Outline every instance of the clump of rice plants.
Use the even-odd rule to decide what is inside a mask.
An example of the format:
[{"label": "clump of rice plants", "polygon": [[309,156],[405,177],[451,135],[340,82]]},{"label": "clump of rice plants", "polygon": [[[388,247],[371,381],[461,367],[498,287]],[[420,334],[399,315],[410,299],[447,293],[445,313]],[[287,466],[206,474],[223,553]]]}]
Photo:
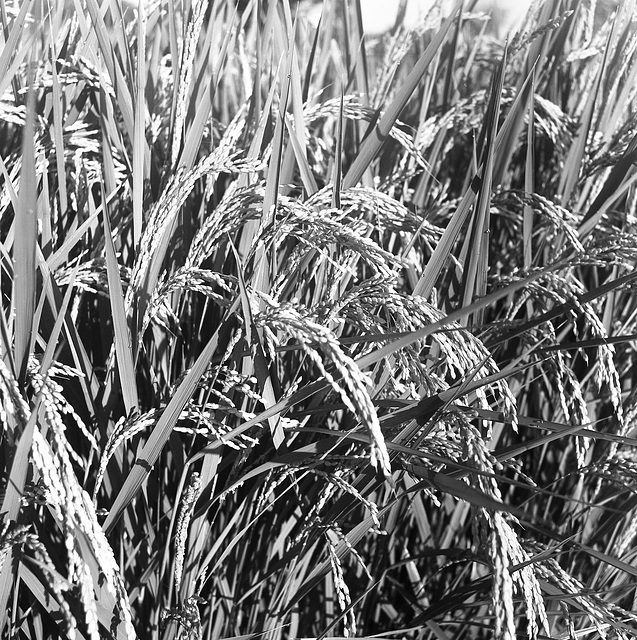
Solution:
[{"label": "clump of rice plants", "polygon": [[415,30],[394,29],[373,39],[362,33],[361,1],[326,0],[317,26],[306,21],[304,2],[182,0],[46,2],[0,2],[3,31],[0,55],[0,421],[1,425],[0,630],[10,638],[313,638],[370,637],[427,639],[632,638],[637,631],[634,539],[637,510],[636,273],[637,25],[634,0],[606,8],[591,0],[536,1],[519,31],[504,42],[488,34],[486,16],[459,0],[442,12],[436,6]]}]

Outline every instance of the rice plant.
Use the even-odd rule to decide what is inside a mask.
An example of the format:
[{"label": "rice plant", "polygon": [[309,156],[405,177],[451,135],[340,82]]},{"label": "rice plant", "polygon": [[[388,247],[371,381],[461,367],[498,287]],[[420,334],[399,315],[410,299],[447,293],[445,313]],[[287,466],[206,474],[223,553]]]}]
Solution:
[{"label": "rice plant", "polygon": [[637,227],[637,13],[634,1],[536,0],[518,31],[501,41],[475,2],[439,3],[410,31],[398,22],[385,35],[364,34],[361,1],[323,0],[319,22],[308,21],[308,5],[287,0],[0,1],[0,292],[0,420],[1,426],[0,627],[3,638],[167,639],[384,637],[417,639],[632,638],[637,634],[635,551],[637,500],[637,353]]}]

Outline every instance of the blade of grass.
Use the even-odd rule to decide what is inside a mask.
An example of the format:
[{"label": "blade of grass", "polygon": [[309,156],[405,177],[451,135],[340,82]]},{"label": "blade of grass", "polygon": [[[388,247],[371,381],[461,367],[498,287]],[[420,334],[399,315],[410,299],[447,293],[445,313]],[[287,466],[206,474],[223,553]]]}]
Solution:
[{"label": "blade of grass", "polygon": [[[507,189],[511,180],[511,173],[510,169],[513,157],[518,147],[518,141],[525,127],[525,118],[529,110],[529,104],[533,104],[534,94],[534,79],[537,66],[533,65],[516,92],[516,96],[497,134],[496,152],[494,158],[493,183]],[[504,82],[506,78],[506,69],[502,69]],[[505,48],[506,55],[509,49]]]},{"label": "blade of grass", "polygon": [[[307,151],[306,128],[304,113],[304,103],[301,77],[299,67],[299,54],[295,40],[298,29],[298,20],[296,15],[293,22],[288,27],[290,36],[288,42],[289,60],[287,69],[289,74],[286,80],[289,84],[288,103],[291,109],[292,120],[294,125],[293,130],[298,146],[293,143],[287,146],[281,167],[280,180],[283,195],[287,195],[291,189],[294,178],[294,171],[295,159],[303,176],[303,165],[307,164]],[[284,122],[289,126],[289,117],[287,112],[284,116]],[[296,147],[298,147],[300,154],[297,153]],[[300,155],[300,160],[296,158]]]},{"label": "blade of grass", "polygon": [[[110,295],[109,299],[112,312],[116,362],[125,409],[128,417],[137,411],[139,407],[133,350],[130,332],[124,302],[124,295],[121,282],[118,263],[113,242],[108,212],[104,210],[102,215],[104,230],[107,275]],[[105,195],[102,200],[106,200]]]},{"label": "blade of grass", "polygon": [[588,94],[578,134],[568,153],[563,170],[560,176],[560,181],[558,192],[561,196],[561,205],[567,207],[580,174],[585,156],[588,139],[590,133],[597,99],[603,76],[606,69],[606,62],[614,27],[610,32],[605,46],[602,60],[599,66],[592,90]]},{"label": "blade of grass", "polygon": [[[261,219],[256,233],[260,234],[274,222],[278,201],[285,126],[284,124],[290,92],[291,79],[290,70],[294,51],[290,50],[288,54],[287,66],[288,72],[279,108],[273,139],[273,147],[268,167]],[[270,282],[276,278],[276,261],[268,259],[266,248],[261,244],[255,253],[254,262],[255,266],[252,286],[257,290],[267,294],[270,290]],[[261,300],[260,305],[265,304]]]},{"label": "blade of grass", "polygon": [[180,77],[179,71],[180,67],[181,52],[179,45],[179,41],[183,33],[178,36],[177,27],[179,23],[176,13],[176,4],[172,2],[167,2],[167,9],[168,38],[171,64],[170,65],[172,83],[173,89],[171,98],[170,121],[170,130],[174,131],[176,112],[176,108],[179,91],[178,92]]},{"label": "blade of grass", "polygon": [[[63,121],[62,114],[63,100],[57,71],[58,63],[58,56],[56,44],[56,34],[58,25],[51,19],[50,24],[51,36],[52,36],[50,45],[51,59],[52,101],[53,125],[53,144],[55,152],[56,166],[58,176],[65,176],[64,146],[63,135]],[[68,204],[67,189],[66,180],[58,180],[59,196],[59,204],[61,213],[67,212]]]},{"label": "blade of grass", "polygon": [[454,245],[471,211],[476,196],[479,191],[481,183],[480,177],[476,175],[464,195],[433,252],[419,280],[413,290],[413,295],[421,296],[427,299],[431,294],[437,280],[451,254]]},{"label": "blade of grass", "polygon": [[[92,28],[97,38],[99,45],[99,50],[111,81],[123,119],[125,128],[131,141],[135,139],[135,116],[131,88],[111,44],[108,28],[105,23],[96,0],[86,0],[86,7],[90,15]],[[81,5],[77,12],[82,13]],[[91,34],[83,33],[86,38]]]},{"label": "blade of grass", "polygon": [[334,164],[332,174],[332,207],[339,210],[342,204],[340,199],[342,184],[342,165],[343,143],[343,125],[344,121],[343,106],[344,97],[342,84],[341,86],[338,121],[337,124],[337,131]]},{"label": "blade of grass", "polygon": [[[262,111],[259,117],[259,121],[247,154],[248,159],[258,159],[261,155],[261,149],[265,142],[265,135],[268,124],[273,101],[277,85],[273,82],[268,94]],[[251,248],[253,239],[258,231],[260,223],[260,220],[249,220],[244,226],[238,246],[238,251],[241,256],[247,256]],[[246,187],[249,183],[250,179],[247,173],[239,177],[238,187]],[[259,101],[254,97],[254,103]]]},{"label": "blade of grass", "polygon": [[[40,375],[45,378],[52,363],[59,342],[59,338],[65,323],[65,318],[68,311],[73,292],[74,283],[82,263],[78,262],[71,273],[63,299],[58,309],[53,308],[56,315],[55,322],[50,334],[48,340],[40,365]],[[48,298],[50,302],[54,302],[53,290],[52,288],[55,283],[52,274],[47,270],[46,277]],[[41,258],[40,263],[42,269],[46,269],[46,262]]]},{"label": "blade of grass", "polygon": [[560,351],[577,350],[613,344],[619,344],[637,341],[637,334],[626,334],[622,335],[617,335],[600,338],[591,339],[568,343],[564,342],[546,347],[537,348],[535,353],[542,353]]},{"label": "blade of grass", "polygon": [[[530,194],[535,193],[535,130],[534,126],[535,114],[534,104],[535,90],[535,72],[533,68],[531,75],[531,86],[528,107],[528,121],[526,141],[527,145],[525,160],[525,193]],[[529,269],[533,262],[532,244],[533,230],[533,209],[525,204],[523,215],[523,263],[525,269]]]},{"label": "blade of grass", "polygon": [[[10,330],[11,323],[11,319],[7,320],[3,312],[1,315],[1,332],[3,345],[2,354],[5,363],[8,367],[13,376],[17,378],[17,373],[14,355],[14,350],[13,337]],[[19,199],[8,171],[2,158],[0,155],[0,170],[4,178],[4,183],[8,192],[11,204],[16,212],[19,210]],[[0,243],[0,250],[3,258],[7,266],[3,267],[0,263],[0,274],[5,267],[10,273],[10,277],[13,277],[12,268],[13,262],[3,243]]]},{"label": "blade of grass", "polygon": [[138,247],[142,235],[143,219],[143,203],[146,159],[150,156],[145,135],[145,120],[146,104],[145,100],[146,80],[146,10],[144,2],[140,2],[138,6],[137,27],[137,67],[135,77],[135,99],[134,103],[132,179],[133,229],[134,250]]},{"label": "blade of grass", "polygon": [[[585,425],[576,425],[577,430],[572,431],[573,427],[572,425],[517,414],[518,425],[535,429],[543,429],[555,432],[556,437],[564,437],[567,435],[574,435],[602,441],[619,443],[627,446],[632,447],[637,445],[637,438],[633,438],[626,436],[622,436],[611,433],[587,429]],[[479,408],[475,410],[478,416],[486,420],[503,423],[510,422],[499,412]],[[522,452],[522,447],[525,445],[520,445],[520,451],[516,451],[514,444],[511,449],[505,448],[495,451],[496,455],[501,456],[508,456]]]},{"label": "blade of grass", "polygon": [[372,131],[363,142],[343,181],[343,189],[353,188],[360,180],[364,173],[378,154],[389,136],[389,133],[412,94],[423,77],[446,37],[455,20],[455,16],[464,0],[455,0],[451,13],[434,36],[431,42],[403,83],[396,96]]},{"label": "blade of grass", "polygon": [[319,189],[307,159],[307,155],[302,143],[297,135],[292,123],[291,119],[287,113],[285,121],[287,129],[288,136],[300,173],[302,184],[308,198],[319,190]]},{"label": "blade of grass", "polygon": [[623,154],[615,164],[612,169],[601,190],[582,219],[579,228],[580,238],[589,235],[601,218],[606,209],[614,200],[620,191],[623,182],[628,174],[633,168],[637,162],[637,133],[631,140]]},{"label": "blade of grass", "polygon": [[[405,469],[423,481],[411,487],[410,491],[415,492],[427,486],[431,486],[446,494],[475,506],[493,511],[501,511],[515,515],[523,515],[522,511],[506,504],[465,483],[464,481],[446,474],[433,471],[431,468],[414,464],[406,464]],[[470,471],[463,471],[462,475],[468,474]]]},{"label": "blade of grass", "polygon": [[304,79],[302,91],[302,103],[304,104],[308,101],[311,84],[313,67],[314,67],[314,61],[318,52],[319,36],[321,32],[321,26],[323,22],[323,18],[324,2],[321,7],[321,12],[314,36],[304,75]]},{"label": "blade of grass", "polygon": [[[18,66],[31,49],[30,45],[36,34],[36,30],[29,30],[25,29],[26,19],[30,10],[33,6],[33,2],[24,1],[20,5],[20,9],[11,27],[10,31],[0,55],[0,95],[3,95],[9,85],[15,76],[15,72]],[[18,42],[25,33],[30,34],[27,36],[29,41],[23,43],[22,46],[18,46]]]},{"label": "blade of grass", "polygon": [[38,241],[37,198],[38,181],[36,177],[34,140],[35,134],[35,93],[31,87],[28,94],[27,110],[22,147],[22,163],[18,207],[16,214],[15,239],[14,249],[15,279],[13,295],[13,311],[15,319],[14,335],[15,339],[14,356],[19,383],[25,385],[28,362],[37,328],[33,326],[37,280],[36,259],[36,248]]},{"label": "blade of grass", "polygon": [[443,90],[442,107],[443,112],[449,111],[452,101],[452,93],[455,89],[453,75],[456,68],[456,60],[459,54],[458,45],[463,20],[464,0],[461,4],[460,9],[457,14],[453,38],[450,48],[450,53],[447,57],[447,66],[445,78],[445,82]]},{"label": "blade of grass", "polygon": [[[481,137],[484,141],[482,146],[483,168],[477,202],[472,223],[472,229],[466,240],[469,244],[468,261],[463,271],[462,290],[463,288],[462,306],[469,305],[474,298],[485,296],[488,270],[490,216],[492,185],[493,187],[494,152],[497,135],[500,110],[500,104],[503,87],[505,66],[507,58],[507,49],[506,44],[501,62],[492,82],[491,94]],[[469,323],[472,319],[477,324],[482,324],[484,313],[484,308],[480,308],[474,315],[466,317]]]}]

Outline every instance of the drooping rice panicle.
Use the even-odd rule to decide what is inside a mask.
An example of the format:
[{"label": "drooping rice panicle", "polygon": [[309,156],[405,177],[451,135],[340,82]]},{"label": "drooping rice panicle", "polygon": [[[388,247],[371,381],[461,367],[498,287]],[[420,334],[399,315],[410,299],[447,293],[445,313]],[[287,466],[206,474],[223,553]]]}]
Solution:
[{"label": "drooping rice panicle", "polygon": [[[385,441],[376,412],[368,392],[369,382],[350,357],[344,353],[331,333],[324,327],[314,322],[308,317],[304,317],[296,310],[288,306],[272,306],[260,321],[273,330],[279,330],[295,338],[322,374],[339,394],[346,406],[358,416],[370,435],[371,457],[371,464],[380,470],[387,478],[391,478],[391,466]],[[323,356],[334,367],[341,381],[331,374],[323,362]],[[318,351],[309,345],[317,342]]]}]

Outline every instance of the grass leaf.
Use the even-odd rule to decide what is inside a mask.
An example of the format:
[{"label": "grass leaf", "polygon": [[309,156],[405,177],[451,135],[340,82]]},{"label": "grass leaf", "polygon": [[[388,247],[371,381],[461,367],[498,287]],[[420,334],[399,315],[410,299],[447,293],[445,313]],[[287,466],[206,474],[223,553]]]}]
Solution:
[{"label": "grass leaf", "polygon": [[120,278],[119,267],[112,239],[112,233],[108,213],[104,210],[103,218],[107,273],[110,293],[109,298],[112,311],[115,351],[117,366],[126,414],[131,415],[138,411],[139,406],[133,350],[130,331],[124,303],[124,294]]},{"label": "grass leaf", "polygon": [[357,184],[386,141],[391,130],[413,92],[425,74],[431,62],[435,57],[455,19],[455,15],[460,8],[462,0],[456,0],[451,11],[451,15],[447,18],[433,37],[428,47],[404,81],[398,93],[374,128],[363,142],[353,162],[343,180],[343,188],[348,189]]},{"label": "grass leaf", "polygon": [[18,210],[16,214],[16,224],[14,253],[15,271],[15,285],[13,295],[13,312],[18,321],[15,325],[15,350],[14,357],[19,381],[24,385],[29,357],[32,352],[34,335],[37,330],[33,325],[37,282],[36,261],[36,248],[38,243],[37,226],[37,185],[34,142],[35,134],[35,94],[30,90],[28,100],[26,122],[24,130],[22,154],[22,169],[20,179]]}]

